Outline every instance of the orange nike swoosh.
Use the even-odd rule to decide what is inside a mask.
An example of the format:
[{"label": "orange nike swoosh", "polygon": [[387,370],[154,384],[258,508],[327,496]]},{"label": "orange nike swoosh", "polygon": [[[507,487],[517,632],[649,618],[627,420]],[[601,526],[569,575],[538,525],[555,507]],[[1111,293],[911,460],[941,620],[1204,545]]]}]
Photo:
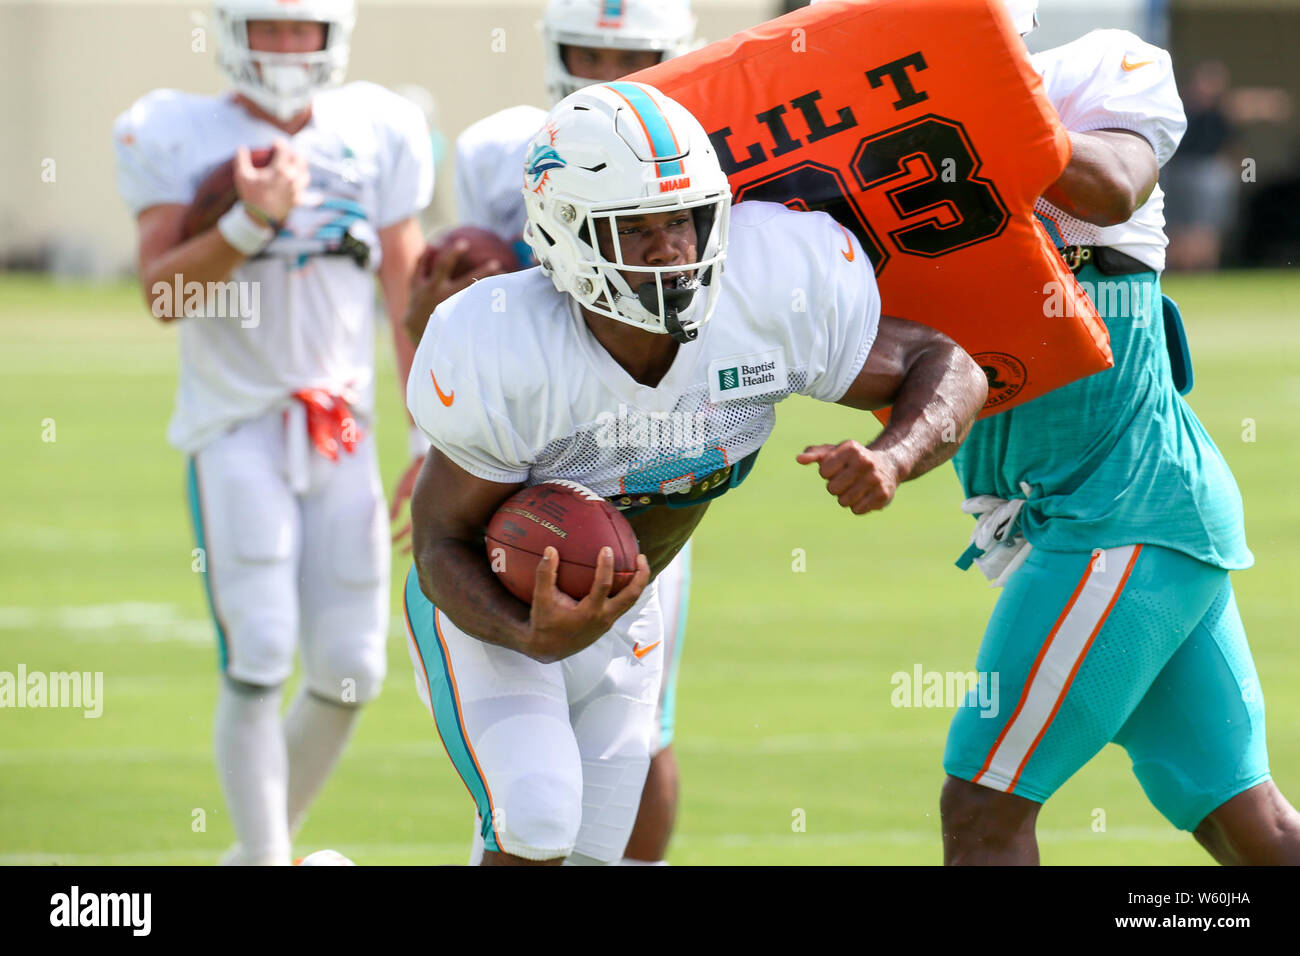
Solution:
[{"label": "orange nike swoosh", "polygon": [[855,258],[855,253],[852,242],[847,229],[841,225],[841,227],[845,234],[848,248],[845,250],[841,250],[841,253],[847,262],[853,262]]},{"label": "orange nike swoosh", "polygon": [[1154,62],[1153,60],[1143,61],[1135,63],[1130,63],[1127,58],[1127,56],[1125,56],[1121,64],[1122,69],[1126,71],[1131,71]]},{"label": "orange nike swoosh", "polygon": [[633,651],[634,656],[639,659],[642,658],[662,643],[662,639],[649,645],[642,647],[638,642],[634,644]]},{"label": "orange nike swoosh", "polygon": [[434,387],[439,399],[445,407],[451,407],[454,401],[454,390],[449,394],[444,394],[438,385],[432,369],[430,369],[430,374]]}]

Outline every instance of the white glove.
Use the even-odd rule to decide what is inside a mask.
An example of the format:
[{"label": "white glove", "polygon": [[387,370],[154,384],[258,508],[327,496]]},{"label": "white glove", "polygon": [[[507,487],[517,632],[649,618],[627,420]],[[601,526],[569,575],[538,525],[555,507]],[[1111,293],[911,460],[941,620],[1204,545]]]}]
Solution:
[{"label": "white glove", "polygon": [[970,539],[970,545],[957,563],[958,567],[968,568],[972,560],[990,581],[990,587],[1000,587],[1024,562],[1033,548],[1019,529],[1019,513],[1033,490],[1027,482],[1021,482],[1020,486],[1027,498],[1006,500],[990,495],[981,495],[966,500],[961,506],[963,512],[977,516],[977,523]]}]

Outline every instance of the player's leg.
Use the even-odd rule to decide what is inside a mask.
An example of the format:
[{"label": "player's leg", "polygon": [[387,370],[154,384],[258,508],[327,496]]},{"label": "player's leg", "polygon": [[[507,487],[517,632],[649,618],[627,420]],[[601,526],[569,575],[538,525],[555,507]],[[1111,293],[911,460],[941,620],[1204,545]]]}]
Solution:
[{"label": "player's leg", "polygon": [[1226,801],[1201,823],[1194,832],[1196,839],[1219,863],[1226,865],[1300,865],[1300,814],[1281,793],[1270,779]]},{"label": "player's leg", "polygon": [[1129,751],[1135,773],[1152,803],[1178,828],[1190,831],[1214,858],[1225,865],[1300,863],[1300,817],[1269,778],[1262,692],[1227,574],[1220,571],[1221,582],[1215,600],[1177,653],[1172,657],[1115,739]]},{"label": "player's leg", "polygon": [[329,776],[347,744],[362,706],[378,695],[385,673],[389,599],[390,553],[384,502],[373,435],[367,435],[353,451],[332,462],[312,452],[310,490],[301,499],[303,538],[299,589],[302,647],[303,681],[284,721],[289,764],[288,808],[291,833],[297,833],[311,804]]},{"label": "player's leg", "polygon": [[288,765],[287,811],[291,837],[296,837],[305,822],[307,812],[337,763],[353,731],[359,712],[359,704],[340,703],[337,698],[329,699],[321,696],[304,680],[297,690],[283,718],[283,727]]},{"label": "player's leg", "polygon": [[1035,828],[1041,802],[979,785],[949,774],[945,779],[940,800],[945,865],[1038,865],[1040,861]]},{"label": "player's leg", "polygon": [[279,712],[281,686],[291,672],[298,625],[296,587],[300,531],[297,504],[276,465],[282,445],[282,428],[277,415],[241,425],[198,452],[189,464],[189,489],[196,536],[205,558],[205,582],[218,633],[222,678],[214,727],[214,747],[219,776],[238,843],[222,862],[257,864],[287,864],[291,858],[286,808],[287,760]]},{"label": "player's leg", "polygon": [[404,595],[404,613],[417,690],[435,720],[439,734],[448,755],[475,803],[484,847],[482,865],[559,863],[574,850],[583,813],[583,765],[569,719],[569,707],[560,663],[544,665],[518,653],[489,645],[463,633],[422,594],[413,567],[407,577]]},{"label": "player's leg", "polygon": [[651,758],[635,824],[622,861],[627,865],[654,865],[663,863],[676,818],[680,784],[679,768],[672,746],[675,727],[676,684],[685,634],[689,599],[691,547],[690,541],[657,578],[661,611],[664,618],[664,658],[666,665],[655,712],[655,735],[652,741]]},{"label": "player's leg", "polygon": [[290,841],[286,816],[287,758],[280,718],[281,686],[245,684],[225,676],[220,687],[214,725],[214,750],[216,766],[237,842],[220,858],[221,865],[286,865],[291,862]]},{"label": "player's leg", "polygon": [[656,580],[606,635],[583,651],[561,662],[570,703],[570,719],[582,760],[583,808],[581,826],[573,852],[565,862],[570,865],[614,865],[623,857],[638,813],[650,758],[656,700],[661,686],[664,663],[664,626]]},{"label": "player's leg", "polygon": [[651,757],[633,830],[624,853],[622,865],[667,865],[664,859],[675,821],[680,785],[679,767],[673,749],[670,745],[660,750]]},{"label": "player's leg", "polygon": [[1119,732],[1149,687],[1213,601],[1220,572],[1176,552],[1150,546],[1126,546],[1089,554],[1034,551],[1007,583],[991,619],[977,659],[978,672],[999,681],[991,706],[980,709],[974,697],[954,715],[943,764],[949,775],[941,805],[946,863],[1033,863],[1038,855],[1032,827],[1040,805]]}]

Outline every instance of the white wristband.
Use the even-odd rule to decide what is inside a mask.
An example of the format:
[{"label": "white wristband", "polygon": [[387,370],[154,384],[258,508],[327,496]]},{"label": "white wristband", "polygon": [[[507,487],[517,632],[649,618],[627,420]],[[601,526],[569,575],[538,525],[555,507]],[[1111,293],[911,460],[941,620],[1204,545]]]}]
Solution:
[{"label": "white wristband", "polygon": [[427,455],[431,447],[431,443],[426,435],[418,425],[412,425],[409,434],[409,448],[412,459],[423,458]]},{"label": "white wristband", "polygon": [[220,233],[231,246],[246,256],[252,256],[262,251],[274,239],[275,231],[270,226],[257,224],[247,213],[242,202],[236,202],[234,206],[220,218],[217,225]]}]

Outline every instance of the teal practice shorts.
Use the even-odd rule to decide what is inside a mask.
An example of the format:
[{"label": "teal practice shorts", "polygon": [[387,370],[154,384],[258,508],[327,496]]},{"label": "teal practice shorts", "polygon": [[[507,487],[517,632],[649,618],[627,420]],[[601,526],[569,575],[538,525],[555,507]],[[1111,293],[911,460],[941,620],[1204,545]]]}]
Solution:
[{"label": "teal practice shorts", "polygon": [[989,622],[976,661],[983,683],[998,690],[991,701],[972,698],[956,711],[948,737],[943,767],[953,776],[1043,803],[1109,741],[1125,747],[1142,787],[1155,807],[1176,827],[1190,831],[1226,800],[1269,779],[1262,694],[1227,572],[1175,551],[1151,545],[1128,545],[1084,554],[1033,550],[1024,565],[1011,576]]}]

